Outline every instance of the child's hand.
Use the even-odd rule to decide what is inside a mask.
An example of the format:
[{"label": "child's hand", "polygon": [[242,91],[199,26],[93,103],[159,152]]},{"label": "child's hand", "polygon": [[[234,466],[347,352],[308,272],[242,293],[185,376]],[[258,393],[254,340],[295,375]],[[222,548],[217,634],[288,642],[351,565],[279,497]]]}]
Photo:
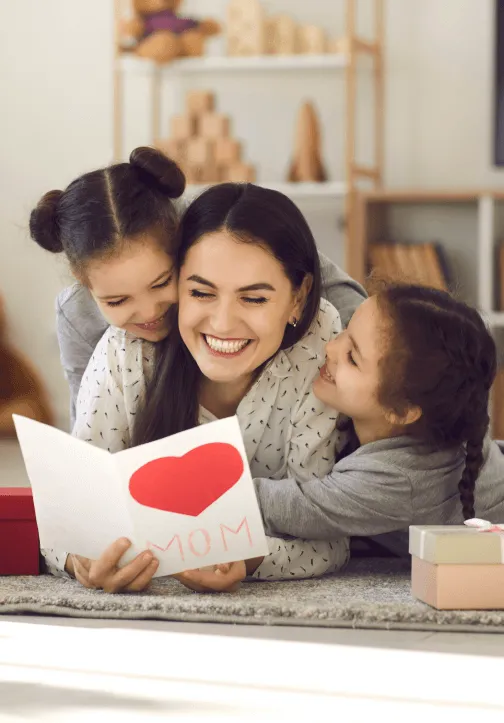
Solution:
[{"label": "child's hand", "polygon": [[132,561],[122,568],[118,568],[118,563],[123,555],[132,544],[129,540],[121,538],[110,545],[97,561],[75,555],[69,555],[66,566],[67,571],[71,574],[85,587],[91,589],[102,589],[107,593],[130,592],[138,592],[144,590],[150,583],[158,567],[159,563],[151,551],[142,552]]},{"label": "child's hand", "polygon": [[195,591],[204,593],[215,592],[233,592],[239,588],[240,584],[247,574],[245,562],[242,561],[225,564],[216,565],[211,568],[198,569],[181,573],[173,576],[177,580],[187,587]]}]

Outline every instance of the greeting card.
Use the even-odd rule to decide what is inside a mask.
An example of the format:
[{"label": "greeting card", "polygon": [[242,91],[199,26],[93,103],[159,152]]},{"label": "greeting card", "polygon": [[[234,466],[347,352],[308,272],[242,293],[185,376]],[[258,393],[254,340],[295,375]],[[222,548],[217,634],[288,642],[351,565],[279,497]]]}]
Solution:
[{"label": "greeting card", "polygon": [[151,549],[160,562],[156,577],[209,565],[268,555],[268,548],[239,425],[236,416],[203,425],[167,438],[112,454],[52,427],[15,415],[14,422],[32,488],[41,547],[97,559],[110,544],[120,537],[127,537],[134,543],[120,562],[124,565],[144,549]]}]

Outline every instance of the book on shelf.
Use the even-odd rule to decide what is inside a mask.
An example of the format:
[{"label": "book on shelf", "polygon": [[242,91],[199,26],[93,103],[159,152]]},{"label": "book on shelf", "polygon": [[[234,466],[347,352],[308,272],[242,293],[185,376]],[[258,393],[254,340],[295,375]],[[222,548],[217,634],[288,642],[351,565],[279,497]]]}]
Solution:
[{"label": "book on shelf", "polygon": [[370,245],[368,252],[369,256],[370,268],[374,275],[393,282],[401,282],[412,283],[447,290],[450,280],[445,256],[442,247],[438,244],[431,242],[420,244],[378,243]]},{"label": "book on shelf", "polygon": [[504,439],[504,368],[501,367],[497,372],[492,390],[491,403],[492,410],[491,415],[491,431],[493,439]]}]

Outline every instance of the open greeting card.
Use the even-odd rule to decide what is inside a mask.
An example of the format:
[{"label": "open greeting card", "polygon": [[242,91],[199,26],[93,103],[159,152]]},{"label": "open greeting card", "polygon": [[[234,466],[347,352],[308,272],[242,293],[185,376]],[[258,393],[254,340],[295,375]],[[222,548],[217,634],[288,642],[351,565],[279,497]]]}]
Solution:
[{"label": "open greeting card", "polygon": [[210,565],[267,555],[268,548],[237,417],[220,420],[154,442],[113,454],[93,446],[52,427],[15,415],[15,425],[32,488],[41,547],[97,559],[108,545],[120,537],[127,537],[134,543],[120,562],[124,565],[144,549],[151,549],[160,562],[156,577]]}]

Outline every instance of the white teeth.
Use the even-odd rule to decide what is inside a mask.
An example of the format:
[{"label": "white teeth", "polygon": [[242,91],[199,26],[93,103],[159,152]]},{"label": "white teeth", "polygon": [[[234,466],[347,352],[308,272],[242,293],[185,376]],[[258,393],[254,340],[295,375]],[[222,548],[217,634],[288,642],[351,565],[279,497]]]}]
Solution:
[{"label": "white teeth", "polygon": [[248,344],[249,340],[235,340],[231,341],[219,339],[208,335],[204,335],[207,343],[211,349],[220,353],[228,353],[230,354],[239,352]]}]

